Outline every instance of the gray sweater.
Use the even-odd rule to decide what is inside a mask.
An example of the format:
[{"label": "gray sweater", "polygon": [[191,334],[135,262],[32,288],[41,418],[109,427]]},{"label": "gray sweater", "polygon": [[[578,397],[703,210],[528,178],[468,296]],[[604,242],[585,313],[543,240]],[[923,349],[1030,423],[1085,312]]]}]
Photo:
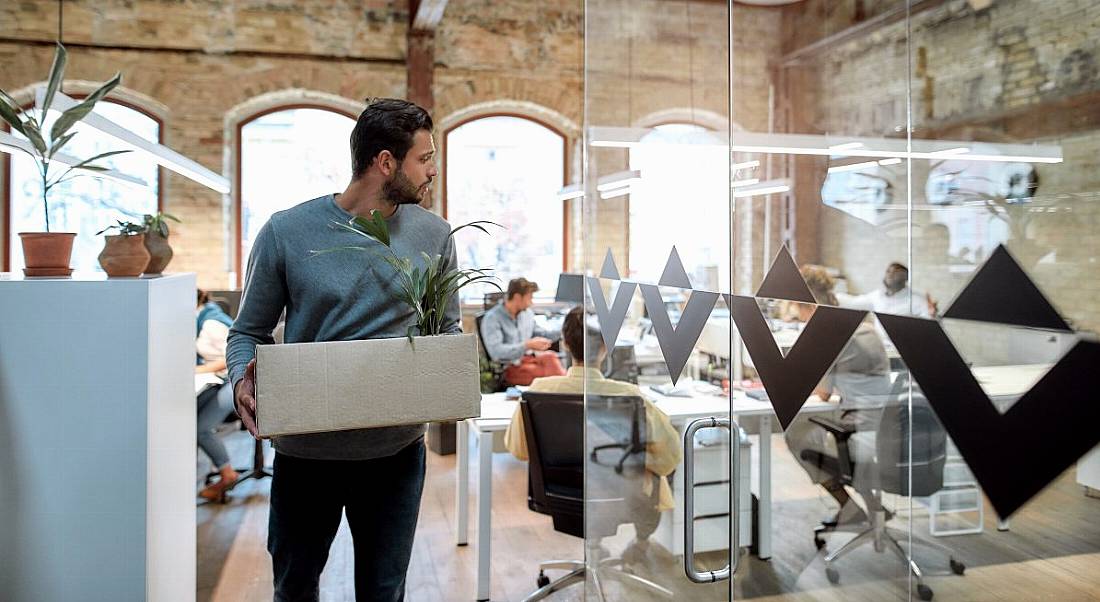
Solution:
[{"label": "gray sweater", "polygon": [[[312,256],[311,251],[349,245],[375,247],[384,253],[384,247],[359,235],[332,227],[333,222],[347,223],[353,216],[337,205],[331,194],[274,214],[259,232],[249,258],[239,312],[229,334],[226,354],[230,378],[235,388],[255,354],[256,345],[273,343],[272,333],[285,307],[286,317],[284,336],[285,343],[336,341],[405,337],[409,326],[415,324],[414,312],[397,297],[398,286],[395,270],[371,252],[348,251]],[[423,435],[425,425],[414,425],[276,437],[273,444],[280,453],[304,458],[325,459],[370,459],[394,454]],[[421,252],[444,255],[448,266],[454,267],[456,256],[448,222],[417,205],[402,205],[387,222],[394,250],[399,256],[411,258],[415,265],[422,265]],[[461,332],[457,295],[447,307],[444,333]]]}]

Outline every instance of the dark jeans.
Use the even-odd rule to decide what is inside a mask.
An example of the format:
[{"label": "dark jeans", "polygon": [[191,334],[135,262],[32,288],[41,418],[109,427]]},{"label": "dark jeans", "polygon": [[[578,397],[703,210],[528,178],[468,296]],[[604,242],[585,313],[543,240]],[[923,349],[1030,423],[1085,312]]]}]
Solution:
[{"label": "dark jeans", "polygon": [[362,461],[304,459],[276,453],[271,490],[268,549],[273,559],[275,601],[317,601],[319,594],[319,581],[340,523],[342,509],[346,514],[354,546],[356,601],[404,601],[406,573],[410,559],[425,475],[425,451],[422,437],[392,456]]}]

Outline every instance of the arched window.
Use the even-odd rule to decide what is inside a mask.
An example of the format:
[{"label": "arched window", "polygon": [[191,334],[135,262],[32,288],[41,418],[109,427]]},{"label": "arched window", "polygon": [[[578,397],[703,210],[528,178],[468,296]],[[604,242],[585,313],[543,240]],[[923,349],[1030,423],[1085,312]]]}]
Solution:
[{"label": "arched window", "polygon": [[[490,236],[467,229],[456,235],[459,266],[464,267],[493,267],[503,287],[510,279],[521,276],[540,284],[539,297],[553,297],[558,279],[565,263],[563,206],[556,194],[566,182],[566,140],[563,134],[530,118],[508,115],[494,115],[467,121],[446,132],[444,165],[445,173],[444,215],[453,226],[479,220],[489,220],[504,226],[504,230],[490,227]],[[488,286],[476,288],[472,286],[462,290],[464,302],[480,303],[484,293],[493,290]]]},{"label": "arched window", "polygon": [[658,282],[673,244],[676,248],[695,286],[709,290],[729,290],[730,250],[730,212],[729,152],[722,139],[711,131],[698,125],[683,123],[658,125],[630,150],[630,169],[640,171],[640,179],[630,185],[629,228],[630,278],[649,283]]},{"label": "arched window", "polygon": [[[143,187],[105,178],[79,177],[62,183],[51,190],[49,204],[50,230],[76,232],[71,265],[77,271],[101,271],[97,258],[105,242],[94,234],[117,220],[140,221],[143,215],[157,212],[160,205],[159,168],[155,163],[137,153],[126,153],[95,162],[138,178],[148,183]],[[42,199],[42,183],[36,163],[26,154],[18,152],[10,155],[8,251],[9,269],[16,272],[25,266],[18,232],[45,231],[45,217]],[[95,112],[150,141],[161,143],[161,122],[139,109],[111,100],[104,100],[96,105]],[[117,140],[83,124],[77,124],[73,129],[79,133],[64,147],[63,153],[78,158],[85,158],[106,152],[126,149]],[[57,117],[49,117],[44,125],[45,131]]]},{"label": "arched window", "polygon": [[329,108],[306,106],[278,108],[266,111],[241,122],[238,133],[239,184],[238,189],[237,239],[238,247],[236,272],[239,285],[243,274],[243,268],[259,230],[274,213],[323,195],[343,191],[351,178],[350,135],[356,121],[352,116]]}]

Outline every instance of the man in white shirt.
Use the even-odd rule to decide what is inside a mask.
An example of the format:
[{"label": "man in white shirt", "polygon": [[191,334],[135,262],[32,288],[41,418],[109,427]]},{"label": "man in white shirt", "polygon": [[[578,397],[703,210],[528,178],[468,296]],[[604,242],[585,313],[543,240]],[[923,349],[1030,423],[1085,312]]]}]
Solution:
[{"label": "man in white shirt", "polygon": [[900,263],[894,262],[887,267],[881,288],[862,295],[838,295],[841,306],[883,313],[914,316],[927,318],[935,316],[938,308],[936,303],[929,294],[913,291],[908,286],[908,268]]}]

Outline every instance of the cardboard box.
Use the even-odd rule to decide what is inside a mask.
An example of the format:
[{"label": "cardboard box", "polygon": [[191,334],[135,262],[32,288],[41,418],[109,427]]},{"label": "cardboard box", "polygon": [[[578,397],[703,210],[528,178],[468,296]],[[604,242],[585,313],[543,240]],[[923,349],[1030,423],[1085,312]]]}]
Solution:
[{"label": "cardboard box", "polygon": [[479,416],[481,399],[476,334],[414,337],[413,345],[406,338],[378,339],[357,341],[263,345],[257,347],[257,423],[261,436],[271,436],[414,424],[437,421],[459,420]]}]

